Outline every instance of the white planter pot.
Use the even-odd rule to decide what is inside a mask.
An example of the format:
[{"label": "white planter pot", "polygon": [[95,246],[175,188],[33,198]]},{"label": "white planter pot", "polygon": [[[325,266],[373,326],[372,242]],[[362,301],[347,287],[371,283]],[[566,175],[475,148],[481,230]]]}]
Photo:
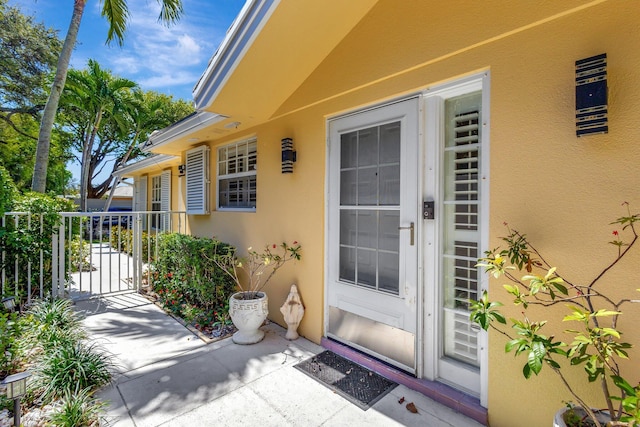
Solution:
[{"label": "white planter pot", "polygon": [[[568,427],[564,420],[564,416],[566,412],[570,410],[570,408],[565,407],[556,412],[554,419],[553,427]],[[607,412],[596,411],[596,416],[603,427],[608,422],[610,422],[610,418]],[[586,415],[585,411],[580,407],[575,407],[572,409],[576,412],[578,416],[582,417]]]},{"label": "white planter pot", "polygon": [[263,292],[258,292],[256,299],[242,299],[246,292],[239,292],[232,295],[230,298],[229,314],[235,326],[238,330],[232,337],[233,342],[240,344],[253,344],[261,341],[264,337],[264,332],[259,329],[268,315],[268,296]]}]

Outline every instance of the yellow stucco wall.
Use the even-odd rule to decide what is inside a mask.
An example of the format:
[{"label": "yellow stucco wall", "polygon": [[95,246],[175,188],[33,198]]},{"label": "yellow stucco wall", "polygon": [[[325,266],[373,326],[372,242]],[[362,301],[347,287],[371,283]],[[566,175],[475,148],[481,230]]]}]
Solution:
[{"label": "yellow stucco wall", "polygon": [[[592,278],[615,253],[605,243],[611,240],[612,220],[624,214],[622,201],[640,211],[640,130],[636,119],[640,105],[640,3],[633,1],[485,1],[436,2],[381,0],[276,112],[272,121],[249,129],[240,129],[231,137],[211,142],[211,165],[215,165],[217,146],[249,137],[258,137],[258,197],[256,213],[218,212],[192,218],[191,227],[198,236],[216,236],[242,248],[295,239],[303,245],[303,261],[285,267],[269,288],[271,318],[282,325],[279,309],[291,283],[297,283],[307,310],[300,328],[301,334],[318,343],[323,333],[325,242],[326,117],[423,90],[433,84],[451,81],[479,70],[491,70],[490,194],[490,246],[498,246],[504,221],[526,233],[566,275],[578,281]],[[519,372],[524,361],[503,353],[504,341],[491,334],[489,348],[488,415],[492,426],[549,426],[553,414],[569,397],[550,371],[525,383]],[[609,79],[609,134],[580,138],[575,137],[574,61],[607,52]],[[638,288],[637,267],[640,257],[636,254],[620,267],[621,275],[606,284],[624,294]],[[299,157],[293,175],[280,174],[280,139],[292,136]],[[640,323],[637,306],[629,308],[621,321],[627,340],[640,345],[640,332],[629,326]],[[501,282],[491,282],[490,293],[502,297]],[[640,377],[638,362],[630,364],[632,381]],[[215,205],[215,174],[211,179],[212,210]],[[551,316],[562,318],[563,309]]]}]

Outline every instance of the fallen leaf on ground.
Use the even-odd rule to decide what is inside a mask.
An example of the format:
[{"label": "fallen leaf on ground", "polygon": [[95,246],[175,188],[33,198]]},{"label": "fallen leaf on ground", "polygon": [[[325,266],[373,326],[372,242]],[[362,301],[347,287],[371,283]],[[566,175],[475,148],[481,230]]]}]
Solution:
[{"label": "fallen leaf on ground", "polygon": [[405,399],[406,398],[402,397],[398,400],[399,405],[400,404],[404,403]]},{"label": "fallen leaf on ground", "polygon": [[412,402],[406,405],[407,410],[413,413],[418,413],[418,411],[414,403]]}]

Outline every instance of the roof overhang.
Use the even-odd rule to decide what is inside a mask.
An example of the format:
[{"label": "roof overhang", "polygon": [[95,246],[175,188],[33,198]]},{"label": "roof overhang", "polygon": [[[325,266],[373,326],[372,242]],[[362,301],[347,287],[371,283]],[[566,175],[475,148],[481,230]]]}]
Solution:
[{"label": "roof overhang", "polygon": [[207,130],[215,124],[225,120],[226,116],[204,111],[198,111],[163,129],[153,132],[143,146],[142,150],[146,152],[152,152],[177,155],[184,150],[184,141],[194,143],[207,139]]},{"label": "roof overhang", "polygon": [[147,174],[152,174],[159,173],[168,168],[179,165],[181,161],[181,156],[165,155],[160,154],[158,155],[154,155],[118,169],[113,174],[114,176],[127,177],[132,177]]},{"label": "roof overhang", "polygon": [[296,90],[340,42],[362,19],[378,0],[345,1],[341,0],[248,0],[193,91],[196,109],[200,111],[215,111],[226,116],[243,129],[269,120],[279,108]]}]

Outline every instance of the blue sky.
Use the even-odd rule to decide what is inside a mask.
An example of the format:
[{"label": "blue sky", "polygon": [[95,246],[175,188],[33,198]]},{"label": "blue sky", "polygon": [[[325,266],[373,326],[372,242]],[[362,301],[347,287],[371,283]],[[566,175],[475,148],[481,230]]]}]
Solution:
[{"label": "blue sky", "polygon": [[[106,21],[100,14],[101,2],[97,0],[88,0],[83,16],[75,49],[71,59],[71,67],[81,69],[85,67],[89,59],[97,60],[101,67],[111,70],[113,74],[135,81],[143,90],[153,90],[192,102],[192,90],[227,31],[244,5],[245,0],[183,0],[184,14],[178,23],[168,28],[157,21],[160,9],[157,0],[128,0],[130,19],[122,48],[115,41],[110,45],[105,44],[108,27]],[[59,30],[59,38],[64,39],[72,14],[73,0],[9,0],[9,4],[19,6],[24,14],[36,16],[36,21]],[[76,181],[80,175],[80,164],[72,162],[67,165]]]},{"label": "blue sky", "polygon": [[[114,42],[109,47],[105,43],[108,26],[106,21],[100,14],[101,2],[97,0],[88,0],[81,24],[77,43],[71,59],[71,67],[84,69],[89,59],[95,59],[104,68],[110,69],[114,74],[135,81],[145,90],[153,90],[191,101],[193,88],[228,29],[244,4],[245,0],[183,0],[184,14],[179,23],[168,28],[156,22],[160,9],[157,0],[128,0],[130,18],[123,48]],[[25,14],[35,15],[36,21],[59,30],[59,35],[63,40],[70,21],[74,0],[9,0],[9,4],[18,5]]]}]

